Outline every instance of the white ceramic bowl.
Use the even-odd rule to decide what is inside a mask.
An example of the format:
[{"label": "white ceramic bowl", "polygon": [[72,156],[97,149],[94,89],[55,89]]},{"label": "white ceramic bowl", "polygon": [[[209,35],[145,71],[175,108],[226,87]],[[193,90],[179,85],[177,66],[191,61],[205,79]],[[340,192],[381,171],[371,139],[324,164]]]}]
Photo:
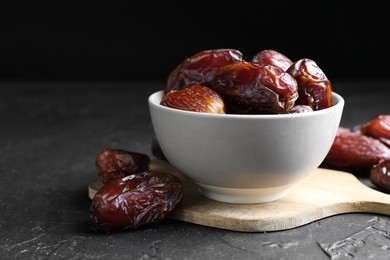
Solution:
[{"label": "white ceramic bowl", "polygon": [[156,137],[167,160],[181,173],[195,182],[198,186],[201,193],[210,199],[232,203],[263,203],[283,198],[295,183],[316,169],[321,163],[327,154],[334,140],[341,118],[344,105],[344,101],[341,96],[333,92],[333,105],[329,108],[308,113],[276,115],[251,115],[213,114],[185,111],[161,106],[160,102],[164,92],[160,91],[150,95],[148,102],[152,123]]}]

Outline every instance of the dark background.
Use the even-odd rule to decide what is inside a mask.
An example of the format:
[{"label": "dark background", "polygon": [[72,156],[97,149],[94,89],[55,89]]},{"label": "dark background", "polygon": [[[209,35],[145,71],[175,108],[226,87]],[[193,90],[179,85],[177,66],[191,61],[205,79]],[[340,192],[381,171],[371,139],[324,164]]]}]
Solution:
[{"label": "dark background", "polygon": [[388,78],[389,42],[387,41],[390,23],[386,7],[371,4],[368,0],[362,3],[352,2],[350,4],[310,2],[250,1],[237,1],[232,3],[209,1],[141,1],[116,1],[100,3],[93,2],[72,4],[56,2],[41,4],[32,1],[27,3],[16,2],[0,8],[0,79],[43,79],[152,80],[165,80],[169,72],[173,69],[184,59],[202,50],[221,48],[234,48],[240,50],[246,59],[250,59],[258,52],[264,49],[276,49],[293,60],[305,57],[313,59],[322,69],[331,81],[341,79],[357,79]]}]

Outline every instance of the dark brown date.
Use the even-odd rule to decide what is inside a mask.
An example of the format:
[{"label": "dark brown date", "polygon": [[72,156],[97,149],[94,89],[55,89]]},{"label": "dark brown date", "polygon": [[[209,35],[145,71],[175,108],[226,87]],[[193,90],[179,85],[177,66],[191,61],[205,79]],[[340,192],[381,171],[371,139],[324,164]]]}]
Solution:
[{"label": "dark brown date", "polygon": [[287,71],[290,74],[295,78],[298,84],[298,88],[299,96],[296,104],[308,105],[314,110],[319,110],[327,108],[332,105],[332,91],[330,82],[326,76],[316,63],[312,59],[303,58],[292,64]]},{"label": "dark brown date", "polygon": [[[298,97],[297,86],[297,82],[292,76],[285,72],[280,68],[275,66],[269,65],[261,67],[249,62],[243,61],[221,67],[215,75],[215,79],[212,84],[211,88],[221,95],[225,101],[225,105],[234,104],[234,108],[241,107],[243,111],[247,111],[250,113],[273,114],[282,113],[291,108]],[[230,107],[227,107],[228,111],[231,111]]]},{"label": "dark brown date", "polygon": [[188,58],[181,63],[169,74],[165,92],[181,89],[193,85],[202,85],[208,87],[211,81],[213,80],[215,73],[220,67],[237,62],[242,60],[242,54],[240,51],[233,49],[217,49],[213,50],[208,50],[202,51]]},{"label": "dark brown date", "polygon": [[381,159],[390,159],[390,149],[378,140],[374,138],[364,135],[358,132],[354,132],[347,128],[341,127],[338,130],[337,134],[329,152],[324,160],[326,164],[340,168],[355,170],[356,169],[367,169],[378,163]]},{"label": "dark brown date", "polygon": [[368,135],[380,140],[381,141],[389,147],[390,147],[390,115],[378,115],[377,117],[365,124],[360,127],[360,130],[363,134]]},{"label": "dark brown date", "polygon": [[296,105],[286,111],[287,114],[293,114],[302,113],[313,112],[313,110],[310,106],[304,105]]},{"label": "dark brown date", "polygon": [[111,181],[137,172],[150,170],[149,169],[150,158],[147,155],[128,151],[119,149],[114,149],[106,148],[98,155],[95,162],[97,171],[101,181],[105,184]]},{"label": "dark brown date", "polygon": [[279,67],[285,71],[290,67],[293,63],[290,59],[283,54],[277,51],[269,49],[267,49],[258,53],[252,58],[252,62],[255,64],[262,66],[269,65],[273,65]]},{"label": "dark brown date", "polygon": [[220,95],[212,89],[198,85],[193,85],[182,89],[167,92],[163,97],[160,103],[161,105],[177,109],[191,111],[195,112],[212,113],[225,114],[225,107],[224,102]]},{"label": "dark brown date", "polygon": [[170,213],[182,199],[183,193],[182,185],[179,179],[173,175],[147,171],[130,175],[110,182],[97,191],[96,195],[93,197],[90,209],[90,217],[99,229],[107,231],[135,229],[143,225],[160,222],[164,220],[168,213]]},{"label": "dark brown date", "polygon": [[370,179],[372,183],[379,187],[387,192],[390,192],[390,160],[381,160],[380,162],[372,167],[370,173]]}]

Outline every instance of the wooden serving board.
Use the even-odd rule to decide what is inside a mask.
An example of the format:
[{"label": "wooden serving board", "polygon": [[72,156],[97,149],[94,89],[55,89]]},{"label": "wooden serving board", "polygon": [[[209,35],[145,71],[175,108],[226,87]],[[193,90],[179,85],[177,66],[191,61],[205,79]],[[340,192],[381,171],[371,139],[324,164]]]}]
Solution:
[{"label": "wooden serving board", "polygon": [[[152,171],[168,172],[179,176],[183,182],[184,188],[183,200],[178,206],[168,217],[174,219],[201,225],[236,231],[250,232],[273,231],[284,230],[298,227],[323,218],[339,214],[357,212],[363,212],[390,215],[390,195],[372,189],[363,184],[352,174],[340,171],[319,168],[294,186],[285,198],[271,202],[259,204],[235,204],[219,202],[206,198],[199,193],[195,184],[181,176],[174,168],[164,161],[152,161],[150,166]],[[89,196],[92,199],[96,192],[102,185],[101,181],[96,181],[88,186]]]}]

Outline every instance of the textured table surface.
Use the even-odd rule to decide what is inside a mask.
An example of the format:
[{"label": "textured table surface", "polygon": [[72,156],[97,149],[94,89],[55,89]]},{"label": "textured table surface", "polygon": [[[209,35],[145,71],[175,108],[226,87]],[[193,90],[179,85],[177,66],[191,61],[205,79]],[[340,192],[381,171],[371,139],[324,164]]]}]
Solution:
[{"label": "textured table surface", "polygon": [[[323,219],[301,227],[284,231],[253,233],[236,232],[202,226],[168,219],[157,225],[144,227],[137,230],[112,233],[100,233],[95,230],[89,218],[90,199],[87,194],[87,185],[97,178],[94,162],[97,155],[104,147],[118,148],[145,153],[152,157],[151,142],[153,135],[146,98],[152,93],[164,87],[164,82],[58,81],[37,82],[1,81],[0,87],[0,259],[197,259],[387,259],[390,254],[390,216],[357,213],[339,215]],[[365,122],[380,114],[390,114],[390,81],[351,81],[333,82],[333,90],[343,96],[346,100],[341,126],[351,127]],[[360,175],[361,181],[370,186],[368,176]]]}]

